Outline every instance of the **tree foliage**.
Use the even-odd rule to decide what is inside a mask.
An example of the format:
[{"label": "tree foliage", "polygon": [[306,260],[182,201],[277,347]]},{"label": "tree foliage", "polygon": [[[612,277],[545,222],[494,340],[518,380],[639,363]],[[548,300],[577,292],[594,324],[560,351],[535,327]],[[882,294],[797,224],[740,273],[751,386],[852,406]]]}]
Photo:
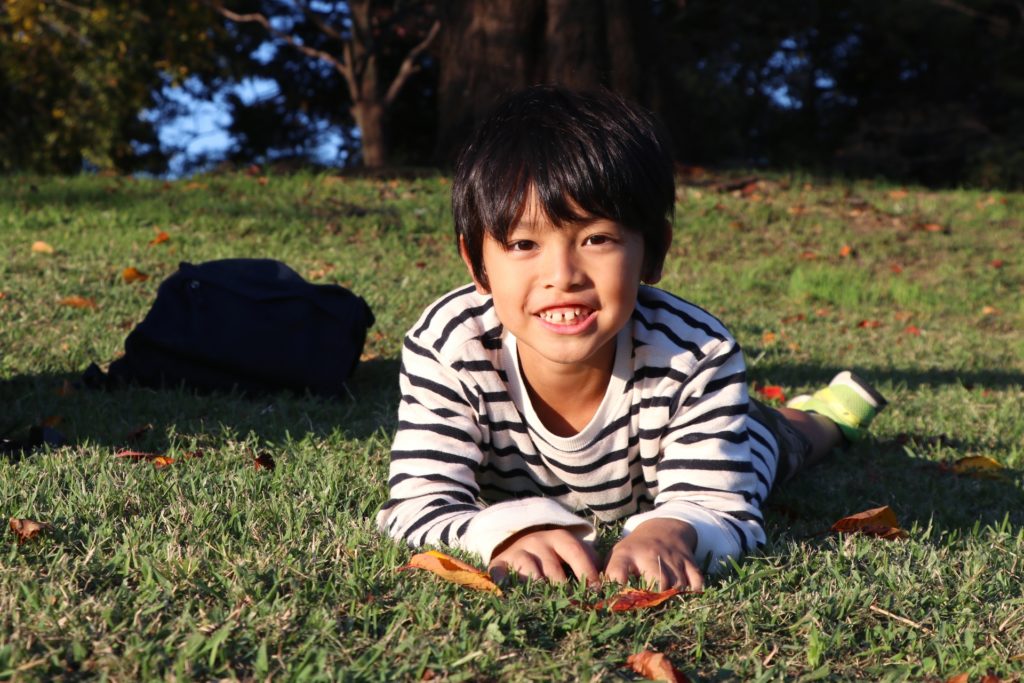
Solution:
[{"label": "tree foliage", "polygon": [[193,72],[211,68],[216,52],[216,38],[210,11],[203,4],[189,0],[154,1],[101,0],[78,5],[71,0],[6,0],[0,11],[0,99],[5,105],[0,112],[0,170],[29,169],[45,172],[73,173],[86,167],[159,170],[164,164],[152,123],[143,119],[139,114],[154,103],[154,94],[162,83],[179,81]]}]

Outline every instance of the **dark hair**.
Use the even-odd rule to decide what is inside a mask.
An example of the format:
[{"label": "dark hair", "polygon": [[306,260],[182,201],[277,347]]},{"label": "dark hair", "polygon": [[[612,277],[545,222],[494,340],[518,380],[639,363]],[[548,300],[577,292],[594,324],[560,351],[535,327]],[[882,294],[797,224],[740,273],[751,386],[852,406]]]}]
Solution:
[{"label": "dark hair", "polygon": [[664,130],[651,113],[609,91],[578,92],[555,86],[535,86],[512,94],[498,105],[475,132],[457,159],[452,198],[456,237],[463,239],[475,277],[489,287],[482,261],[482,246],[486,233],[502,244],[522,214],[531,186],[547,218],[559,228],[563,223],[585,223],[595,219],[612,220],[642,235],[644,242],[644,275],[648,277],[662,265],[667,249],[666,221],[672,218],[675,194],[672,159]]}]

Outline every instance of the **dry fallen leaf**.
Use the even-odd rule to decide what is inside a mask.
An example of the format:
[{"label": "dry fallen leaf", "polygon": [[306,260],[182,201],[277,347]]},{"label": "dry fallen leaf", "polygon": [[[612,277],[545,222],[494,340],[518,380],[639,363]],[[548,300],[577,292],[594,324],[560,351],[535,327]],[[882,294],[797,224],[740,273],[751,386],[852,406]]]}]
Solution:
[{"label": "dry fallen leaf", "polygon": [[76,308],[96,308],[96,303],[93,299],[77,295],[72,295],[61,299],[57,302],[61,305]]},{"label": "dry fallen leaf", "polygon": [[49,523],[26,519],[10,518],[9,523],[10,528],[17,538],[19,545],[24,543],[34,538],[44,531],[53,528]]},{"label": "dry fallen leaf", "polygon": [[674,588],[659,592],[630,588],[623,589],[608,601],[600,601],[594,605],[594,609],[602,609],[607,608],[614,612],[618,612],[639,609],[647,609],[658,605],[681,593],[680,589]]},{"label": "dry fallen leaf", "polygon": [[897,189],[889,192],[889,197],[892,199],[897,200],[905,198],[908,196],[908,192],[903,189]]},{"label": "dry fallen leaf", "polygon": [[877,320],[869,319],[861,320],[857,325],[858,328],[871,329],[880,327],[882,325],[881,321]]},{"label": "dry fallen leaf", "polygon": [[921,336],[921,329],[914,325],[909,325],[904,328],[904,333],[914,336]]},{"label": "dry fallen leaf", "polygon": [[776,333],[769,331],[767,331],[762,334],[761,340],[763,344],[768,345],[773,344],[776,340]]},{"label": "dry fallen leaf", "polygon": [[786,400],[786,396],[781,386],[775,385],[768,385],[755,388],[756,392],[768,400],[776,400],[784,403]]},{"label": "dry fallen leaf", "polygon": [[854,254],[853,248],[849,245],[843,245],[839,251],[839,256],[842,258],[848,258]]},{"label": "dry fallen leaf", "polygon": [[125,449],[115,453],[115,457],[128,459],[135,461],[145,461],[150,462],[158,469],[162,469],[174,463],[174,459],[161,453],[145,452]]},{"label": "dry fallen leaf", "polygon": [[687,677],[675,668],[667,657],[663,654],[648,650],[644,650],[638,653],[631,655],[627,658],[627,666],[636,673],[650,680],[661,680],[673,683],[688,683]]},{"label": "dry fallen leaf", "polygon": [[423,569],[434,573],[451,582],[476,590],[490,592],[499,596],[503,595],[501,589],[493,582],[488,574],[470,565],[438,551],[431,550],[424,553],[420,553],[413,556],[408,564],[400,568],[399,571],[410,569]]},{"label": "dry fallen leaf", "polygon": [[962,673],[957,675],[952,676],[946,679],[945,683],[969,683],[969,675],[966,673]]},{"label": "dry fallen leaf", "polygon": [[35,241],[31,246],[31,250],[33,253],[46,254],[53,254],[55,251],[53,247],[49,244],[43,241]]},{"label": "dry fallen leaf", "polygon": [[152,240],[148,244],[151,246],[157,245],[168,241],[171,237],[164,231],[160,230]]},{"label": "dry fallen leaf", "polygon": [[894,274],[899,274],[903,272],[903,268],[900,264],[896,263],[892,263],[889,267],[891,272]]},{"label": "dry fallen leaf", "polygon": [[889,540],[907,538],[907,532],[899,527],[895,514],[889,506],[871,509],[845,517],[835,522],[830,529],[834,532],[845,533],[859,533]]},{"label": "dry fallen leaf", "polygon": [[957,475],[988,479],[1001,479],[1004,475],[1004,466],[990,457],[984,456],[967,456],[957,460],[951,464],[943,463],[939,465],[941,470]]},{"label": "dry fallen leaf", "polygon": [[149,276],[146,274],[133,267],[127,267],[122,272],[122,277],[125,283],[131,284],[135,282],[148,280]]},{"label": "dry fallen leaf", "polygon": [[1005,265],[1005,261],[1002,259],[994,259],[990,262],[990,266],[995,269],[1000,269]]},{"label": "dry fallen leaf", "polygon": [[254,466],[256,470],[263,469],[273,471],[276,466],[275,460],[269,452],[260,452],[254,459]]}]

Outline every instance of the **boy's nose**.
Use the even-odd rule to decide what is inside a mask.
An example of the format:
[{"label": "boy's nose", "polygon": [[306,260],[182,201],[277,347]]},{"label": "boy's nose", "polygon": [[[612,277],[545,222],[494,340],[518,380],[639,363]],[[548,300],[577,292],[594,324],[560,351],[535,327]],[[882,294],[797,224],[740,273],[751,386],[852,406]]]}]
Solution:
[{"label": "boy's nose", "polygon": [[549,250],[547,268],[549,286],[564,290],[569,290],[581,284],[585,276],[581,268],[574,250],[570,248],[557,248]]}]

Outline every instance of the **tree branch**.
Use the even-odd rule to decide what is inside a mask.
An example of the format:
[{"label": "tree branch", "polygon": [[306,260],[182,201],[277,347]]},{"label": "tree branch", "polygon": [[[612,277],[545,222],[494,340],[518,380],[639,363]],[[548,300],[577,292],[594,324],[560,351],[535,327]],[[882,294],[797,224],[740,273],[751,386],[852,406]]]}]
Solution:
[{"label": "tree branch", "polygon": [[390,107],[407,80],[421,68],[416,64],[416,60],[436,37],[440,30],[441,24],[439,20],[435,20],[425,38],[409,52],[403,61],[399,70],[389,87],[385,99],[385,106]]},{"label": "tree branch", "polygon": [[[348,85],[351,98],[355,101],[359,92],[356,81],[350,65],[327,52],[304,45],[293,37],[272,27],[267,17],[259,13],[239,14],[225,8],[220,3],[207,0],[209,6],[226,18],[237,23],[257,23],[264,27],[266,31],[305,55],[328,62],[342,75]],[[350,44],[345,40],[346,47]]]}]

